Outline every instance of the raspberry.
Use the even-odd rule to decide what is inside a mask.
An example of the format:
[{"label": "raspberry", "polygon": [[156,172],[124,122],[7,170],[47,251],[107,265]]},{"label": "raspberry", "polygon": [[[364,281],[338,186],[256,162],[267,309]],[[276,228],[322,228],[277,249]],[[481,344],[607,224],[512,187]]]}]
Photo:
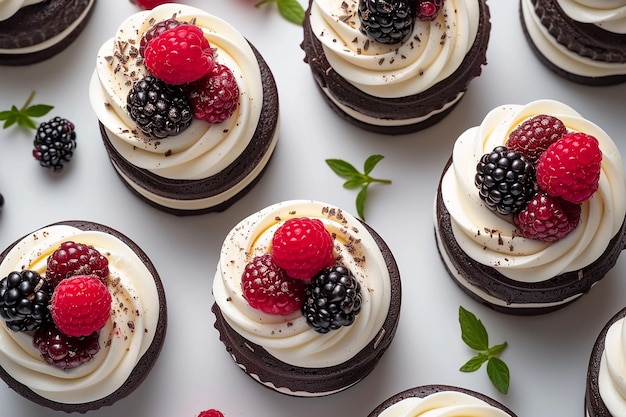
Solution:
[{"label": "raspberry", "polygon": [[168,30],[179,26],[184,23],[172,18],[171,18],[159,22],[150,27],[144,34],[140,42],[139,49],[139,54],[143,57],[145,53],[145,49],[148,43],[153,39]]},{"label": "raspberry", "polygon": [[510,134],[506,145],[509,150],[518,152],[524,156],[527,161],[534,164],[542,153],[553,143],[562,137],[568,131],[561,120],[553,116],[542,114],[533,117],[525,121],[514,130]]},{"label": "raspberry", "polygon": [[86,336],[102,328],[106,323],[110,316],[112,298],[107,288],[96,275],[77,275],[61,281],[54,290],[50,304],[50,309],[53,321],[60,331],[69,336]]},{"label": "raspberry", "polygon": [[150,10],[157,6],[173,1],[171,0],[130,0],[132,1],[138,6],[144,9]]},{"label": "raspberry", "polygon": [[165,31],[150,41],[147,45],[144,52],[145,64],[152,75],[168,84],[178,85],[196,81],[210,72],[214,65],[213,52],[208,41],[199,27],[191,24],[183,24],[172,29]]},{"label": "raspberry", "polygon": [[96,353],[100,350],[98,332],[94,332],[88,336],[76,337],[67,336],[59,331],[54,325],[50,323],[36,331],[33,337],[33,346],[38,349],[43,359],[49,364],[61,369],[68,369],[77,367],[91,360]]},{"label": "raspberry", "polygon": [[271,254],[266,254],[261,256],[256,257],[246,265],[242,278],[242,285],[243,295],[251,307],[258,309],[268,314],[277,315],[286,315],[291,313],[300,309],[303,301],[304,289],[304,281],[288,277],[283,270],[276,265]]},{"label": "raspberry", "polygon": [[194,110],[194,117],[212,123],[219,123],[225,120],[232,115],[238,106],[239,98],[239,89],[233,73],[228,67],[221,64],[215,64],[214,68],[209,74],[187,88],[189,98]]},{"label": "raspberry", "polygon": [[47,122],[43,122],[38,126],[35,138],[33,142],[33,147],[32,154],[42,167],[51,169],[55,172],[61,171],[66,163],[70,162],[73,152],[76,147],[76,134],[74,124],[68,120],[60,117],[55,117]]},{"label": "raspberry", "polygon": [[578,132],[567,134],[551,145],[539,158],[536,165],[536,172],[537,182],[540,188],[546,191],[549,195],[562,198],[573,203],[580,203],[588,199],[598,188],[601,169],[602,153],[596,138],[586,134]]},{"label": "raspberry", "polygon": [[109,273],[108,263],[108,259],[92,246],[68,241],[63,243],[48,257],[45,278],[55,288],[60,281],[74,275],[96,275],[106,285]]},{"label": "raspberry", "polygon": [[553,242],[563,238],[576,228],[580,220],[581,208],[579,204],[568,202],[557,197],[552,197],[546,193],[540,190],[535,195],[529,202],[525,209],[523,210],[514,217],[514,221],[522,235],[526,238],[534,239],[549,242]]},{"label": "raspberry", "polygon": [[333,247],[333,239],[320,220],[302,217],[288,219],[275,232],[272,241],[274,261],[279,267],[283,268],[290,277],[308,280],[321,270],[334,264]]},{"label": "raspberry", "polygon": [[223,413],[222,413],[219,411],[214,409],[210,409],[208,410],[203,411],[197,416],[200,417],[224,417]]},{"label": "raspberry", "polygon": [[425,0],[426,1],[418,1],[415,9],[415,13],[417,18],[423,21],[431,21],[435,20],[443,6],[444,0],[433,0],[429,1]]}]

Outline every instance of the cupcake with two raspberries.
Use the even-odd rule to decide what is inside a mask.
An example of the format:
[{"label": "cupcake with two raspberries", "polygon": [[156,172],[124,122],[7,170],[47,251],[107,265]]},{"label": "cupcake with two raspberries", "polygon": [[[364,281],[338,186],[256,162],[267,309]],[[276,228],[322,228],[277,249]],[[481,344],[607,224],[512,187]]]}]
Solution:
[{"label": "cupcake with two raspberries", "polygon": [[273,75],[258,51],[233,27],[219,18],[193,7],[173,3],[163,5],[131,15],[122,23],[114,37],[103,44],[98,53],[96,68],[89,87],[91,104],[99,120],[103,142],[116,172],[133,193],[156,208],[179,216],[225,210],[253,187],[265,171],[278,139],[278,96]]},{"label": "cupcake with two raspberries", "polygon": [[117,231],[97,223],[81,221],[67,221],[49,225],[18,239],[0,255],[0,376],[16,392],[37,404],[54,410],[82,413],[110,405],[130,394],[145,380],[159,356],[166,335],[167,311],[164,290],[158,274],[146,254],[129,238]]},{"label": "cupcake with two raspberries", "polygon": [[339,208],[316,201],[294,200],[272,205],[246,218],[233,228],[224,241],[213,284],[215,325],[226,348],[240,368],[261,384],[278,392],[292,396],[313,397],[337,393],[359,382],[373,370],[394,338],[399,318],[401,295],[400,276],[394,257],[382,238],[368,226]]},{"label": "cupcake with two raspberries", "polygon": [[456,141],[452,155],[442,174],[435,202],[435,229],[438,248],[448,273],[468,294],[499,311],[515,314],[536,314],[549,312],[563,307],[582,296],[613,267],[626,244],[626,183],[623,161],[618,148],[606,132],[565,104],[551,100],[540,100],[524,105],[507,105],[496,108],[487,114],[481,125],[466,130]]},{"label": "cupcake with two raspberries", "polygon": [[489,9],[485,0],[310,0],[305,16],[302,47],[316,83],[331,108],[344,119],[369,131],[386,134],[404,134],[424,129],[442,120],[460,101],[472,80],[481,74],[482,66],[487,64],[486,53],[491,29]]}]

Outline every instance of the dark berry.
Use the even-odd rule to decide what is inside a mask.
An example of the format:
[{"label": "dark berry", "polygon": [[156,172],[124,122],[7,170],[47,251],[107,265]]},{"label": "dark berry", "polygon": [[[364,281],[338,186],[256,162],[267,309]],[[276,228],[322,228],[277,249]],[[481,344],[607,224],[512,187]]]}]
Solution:
[{"label": "dark berry", "polygon": [[335,266],[325,269],[312,278],[310,282],[305,288],[305,301],[302,307],[302,312],[308,324],[318,332],[323,333],[338,329],[342,326],[350,326],[354,321],[361,308],[362,298],[360,285],[351,272],[345,266]]},{"label": "dark berry", "polygon": [[108,259],[92,246],[69,241],[63,243],[48,257],[45,277],[54,289],[60,281],[74,275],[88,275],[92,274],[98,276],[105,285],[109,274],[108,263]]},{"label": "dark berry", "polygon": [[77,367],[91,360],[96,353],[100,350],[99,339],[99,333],[95,332],[88,336],[74,337],[65,335],[61,332],[52,324],[48,324],[35,332],[33,339],[33,346],[38,349],[43,359],[49,364],[61,369],[69,369]]},{"label": "dark berry", "polygon": [[522,155],[516,152],[509,152],[505,146],[498,146],[490,153],[483,155],[480,161],[477,165],[475,177],[475,184],[479,191],[480,198],[485,202],[488,208],[504,215],[517,213],[523,209],[536,191],[535,174],[534,166],[526,161]]},{"label": "dark berry", "polygon": [[412,31],[414,23],[413,1],[407,0],[359,0],[358,10],[358,14],[361,24],[360,29],[365,35],[378,42],[388,44],[393,44],[401,42]]},{"label": "dark berry", "polygon": [[152,76],[147,76],[134,84],[127,97],[127,110],[131,118],[146,136],[154,138],[164,138],[177,135],[186,129],[192,123],[193,111],[190,103],[181,87],[170,85]]},{"label": "dark berry", "polygon": [[149,28],[144,34],[140,42],[139,48],[139,52],[140,56],[144,56],[145,49],[148,43],[153,39],[159,35],[170,29],[177,27],[183,24],[183,22],[182,22],[172,18],[158,22]]},{"label": "dark berry", "polygon": [[534,164],[545,150],[553,143],[567,133],[567,129],[561,120],[553,116],[541,114],[533,117],[525,121],[510,133],[506,145],[509,150],[518,152],[524,156],[527,161]]},{"label": "dark berry", "polygon": [[5,321],[8,328],[14,331],[27,331],[36,329],[42,326],[43,323],[50,321],[50,313],[48,308],[52,293],[52,289],[45,279],[39,275],[36,271],[28,270],[24,270],[19,272],[15,271],[10,273],[0,281],[0,315]]},{"label": "dark berry", "polygon": [[194,117],[212,123],[219,123],[230,117],[236,111],[239,101],[239,89],[234,75],[231,70],[227,66],[220,64],[215,64],[212,70],[203,78],[193,83],[188,84],[185,88],[188,92],[188,96],[192,104],[194,111]]},{"label": "dark berry", "polygon": [[73,152],[76,147],[76,136],[74,124],[66,119],[59,117],[55,117],[49,121],[41,123],[38,127],[34,141],[34,147],[32,154],[42,167],[49,168],[56,172],[62,170],[65,163],[70,162]]},{"label": "dark berry", "polygon": [[580,220],[581,208],[580,204],[572,203],[557,197],[552,197],[540,189],[523,210],[514,217],[514,222],[522,236],[528,238],[548,242],[553,242],[562,239],[576,228]]},{"label": "dark berry", "polygon": [[435,20],[443,6],[444,0],[416,0],[417,5],[415,9],[415,14],[417,18],[423,21],[431,21]]}]

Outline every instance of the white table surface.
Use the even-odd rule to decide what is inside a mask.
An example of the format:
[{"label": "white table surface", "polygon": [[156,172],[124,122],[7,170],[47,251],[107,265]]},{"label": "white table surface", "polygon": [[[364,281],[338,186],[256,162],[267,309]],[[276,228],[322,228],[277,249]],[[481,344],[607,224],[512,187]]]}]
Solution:
[{"label": "white table surface", "polygon": [[[224,213],[182,218],[159,212],[131,195],[114,173],[101,142],[96,119],[89,105],[87,88],[99,46],[112,35],[123,19],[139,9],[127,0],[99,0],[89,26],[71,47],[47,62],[25,67],[0,67],[0,110],[24,103],[31,90],[37,91],[35,102],[55,105],[49,116],[64,116],[76,123],[78,150],[62,175],[53,175],[38,165],[31,155],[33,133],[14,128],[0,131],[0,191],[7,200],[0,216],[0,248],[8,245],[17,238],[51,222],[80,218],[107,224],[130,236],[148,253],[162,276],[168,298],[169,328],[163,352],[149,377],[132,395],[110,407],[88,413],[93,416],[144,416],[195,417],[203,409],[218,408],[227,416],[271,417],[366,416],[376,405],[395,393],[417,385],[437,383],[451,384],[483,392],[504,403],[521,417],[556,416],[583,416],[584,387],[589,353],[600,329],[611,316],[626,305],[626,256],[588,295],[561,311],[537,317],[516,317],[494,312],[469,299],[448,277],[438,257],[433,235],[432,204],[438,179],[456,137],[464,130],[479,123],[487,112],[498,105],[550,98],[566,102],[605,129],[626,155],[625,119],[626,85],[603,88],[582,86],[558,78],[540,64],[523,39],[516,0],[490,0],[492,28],[487,64],[455,111],[440,124],[419,133],[394,138],[367,133],[340,120],[326,105],[315,86],[300,46],[301,28],[279,17],[274,4],[254,9],[255,0],[184,0],[188,4],[202,7],[232,23],[259,49],[272,69],[278,85],[281,110],[280,141],[266,174],[253,191]],[[331,203],[355,213],[355,191],[342,189],[342,181],[325,165],[325,158],[343,158],[360,167],[366,157],[377,152],[385,156],[373,173],[394,183],[371,187],[366,209],[366,221],[384,237],[395,255],[402,273],[403,297],[401,317],[395,340],[377,367],[365,380],[340,394],[318,399],[291,398],[264,388],[243,373],[226,352],[213,326],[211,285],[221,243],[231,227],[248,214],[278,201],[297,198],[314,199]],[[458,369],[474,353],[461,342],[457,315],[460,304],[477,315],[487,326],[492,344],[506,341],[510,344],[501,357],[511,368],[511,385],[508,395],[499,394],[489,381],[484,368],[473,374],[460,373]],[[0,389],[1,415],[15,417],[62,415],[31,403],[3,385]]]}]

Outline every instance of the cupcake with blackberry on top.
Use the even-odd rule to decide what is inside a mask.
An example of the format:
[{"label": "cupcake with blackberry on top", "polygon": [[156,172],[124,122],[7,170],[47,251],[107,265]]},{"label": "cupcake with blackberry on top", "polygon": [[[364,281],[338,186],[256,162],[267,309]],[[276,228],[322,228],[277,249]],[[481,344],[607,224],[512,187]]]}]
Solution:
[{"label": "cupcake with blackberry on top", "polygon": [[278,95],[271,71],[257,50],[232,26],[215,16],[193,7],[171,3],[134,14],[123,22],[114,37],[106,42],[98,52],[95,71],[90,84],[91,104],[99,120],[103,142],[115,170],[126,186],[144,201],[161,210],[178,215],[198,214],[226,209],[254,186],[267,166],[278,140]]}]

